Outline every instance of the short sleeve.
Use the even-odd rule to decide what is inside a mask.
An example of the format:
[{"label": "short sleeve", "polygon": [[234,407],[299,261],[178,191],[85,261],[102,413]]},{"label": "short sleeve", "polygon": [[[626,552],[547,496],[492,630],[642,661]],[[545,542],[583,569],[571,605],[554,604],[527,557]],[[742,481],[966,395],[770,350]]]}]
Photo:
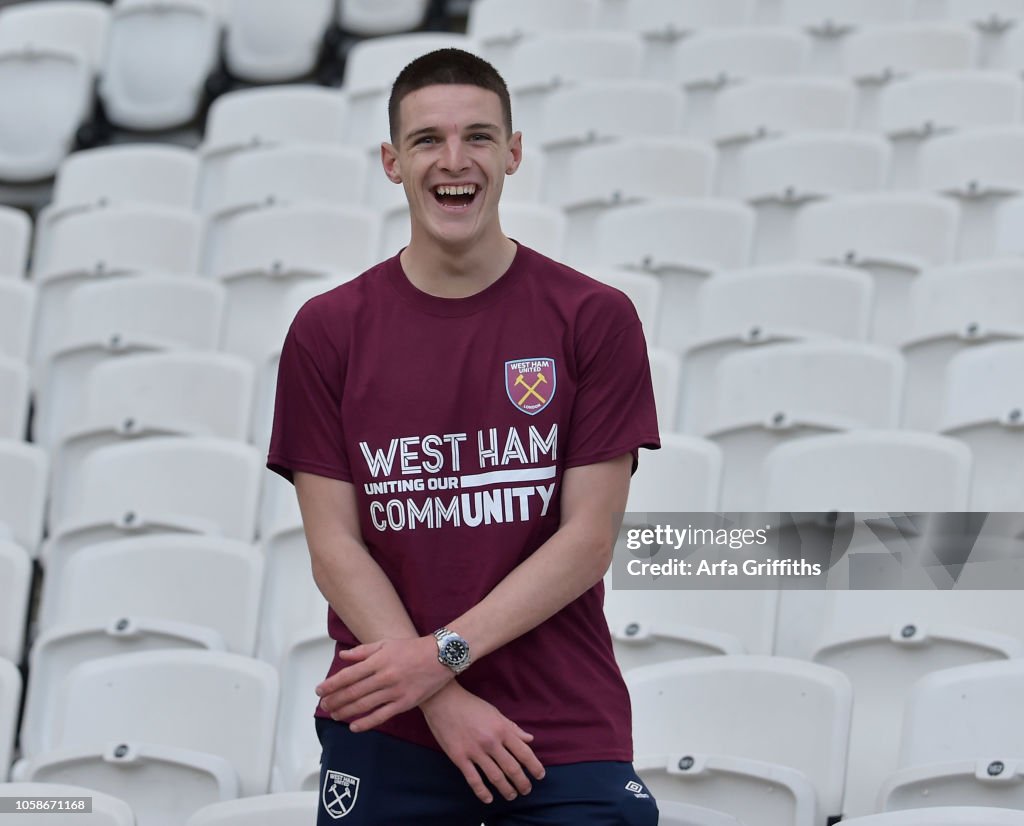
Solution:
[{"label": "short sleeve", "polygon": [[267,467],[293,482],[293,471],[301,471],[351,482],[351,475],[345,444],[342,417],[342,395],[345,371],[343,361],[336,346],[325,338],[324,332],[307,304],[295,318],[283,344],[278,374],[273,423]]},{"label": "short sleeve", "polygon": [[571,418],[566,459],[566,468],[598,463],[628,453],[633,454],[635,471],[639,447],[658,449],[660,445],[655,404],[646,344],[641,323],[633,311],[631,320],[622,328],[608,336],[591,334],[578,344],[577,390]]}]

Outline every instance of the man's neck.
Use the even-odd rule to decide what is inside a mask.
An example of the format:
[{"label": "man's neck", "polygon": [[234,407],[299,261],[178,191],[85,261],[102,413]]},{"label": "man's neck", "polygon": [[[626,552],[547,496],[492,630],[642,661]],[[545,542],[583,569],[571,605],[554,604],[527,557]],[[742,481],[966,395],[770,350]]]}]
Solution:
[{"label": "man's neck", "polygon": [[518,249],[514,241],[499,233],[492,243],[477,243],[467,249],[454,248],[448,249],[433,243],[418,243],[415,237],[401,254],[400,261],[407,278],[415,287],[431,295],[444,298],[464,298],[482,291],[499,279],[510,267]]}]

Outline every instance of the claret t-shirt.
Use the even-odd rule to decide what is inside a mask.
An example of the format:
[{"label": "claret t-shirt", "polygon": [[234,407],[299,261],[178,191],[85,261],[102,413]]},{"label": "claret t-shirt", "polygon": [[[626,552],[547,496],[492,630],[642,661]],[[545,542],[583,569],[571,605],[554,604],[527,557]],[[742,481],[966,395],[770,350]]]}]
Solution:
[{"label": "claret t-shirt", "polygon": [[[505,576],[546,541],[559,527],[561,478],[565,470],[660,446],[645,340],[635,309],[624,294],[520,245],[509,269],[493,284],[468,298],[446,299],[424,293],[409,282],[396,256],[302,306],[283,344],[268,467],[290,479],[294,470],[351,482],[357,493],[362,536],[369,552],[390,579],[420,634],[426,635],[447,624],[483,599]],[[600,582],[541,625],[471,665],[457,680],[535,736],[532,748],[545,765],[592,760],[633,760],[629,697],[615,660],[603,608],[604,586]],[[379,730],[422,745],[439,748],[418,708],[388,720]],[[340,650],[360,644],[331,609],[327,629]],[[344,666],[335,656],[329,674]]]}]

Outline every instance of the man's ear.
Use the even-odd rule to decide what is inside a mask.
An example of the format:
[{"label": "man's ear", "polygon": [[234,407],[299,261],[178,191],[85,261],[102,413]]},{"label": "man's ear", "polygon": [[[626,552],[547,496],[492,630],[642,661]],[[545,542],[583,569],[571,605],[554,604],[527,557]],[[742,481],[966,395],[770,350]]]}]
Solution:
[{"label": "man's ear", "polygon": [[523,150],[522,143],[522,132],[514,132],[509,142],[508,159],[506,166],[506,174],[510,175],[515,173],[521,163]]},{"label": "man's ear", "polygon": [[400,184],[402,180],[399,160],[397,151],[392,144],[385,142],[381,144],[381,160],[385,173],[389,180],[396,184]]}]

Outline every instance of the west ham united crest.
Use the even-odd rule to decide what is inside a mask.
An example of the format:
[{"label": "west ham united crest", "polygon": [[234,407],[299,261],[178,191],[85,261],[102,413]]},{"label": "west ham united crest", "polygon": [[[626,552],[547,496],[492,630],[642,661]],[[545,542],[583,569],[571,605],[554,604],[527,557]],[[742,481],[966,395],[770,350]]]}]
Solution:
[{"label": "west ham united crest", "polygon": [[360,782],[359,778],[338,771],[326,770],[322,798],[326,813],[333,819],[339,819],[349,814],[355,805]]},{"label": "west ham united crest", "polygon": [[537,415],[550,404],[556,389],[556,377],[555,360],[541,357],[509,361],[505,362],[505,386],[508,397],[515,407],[530,415]]}]

